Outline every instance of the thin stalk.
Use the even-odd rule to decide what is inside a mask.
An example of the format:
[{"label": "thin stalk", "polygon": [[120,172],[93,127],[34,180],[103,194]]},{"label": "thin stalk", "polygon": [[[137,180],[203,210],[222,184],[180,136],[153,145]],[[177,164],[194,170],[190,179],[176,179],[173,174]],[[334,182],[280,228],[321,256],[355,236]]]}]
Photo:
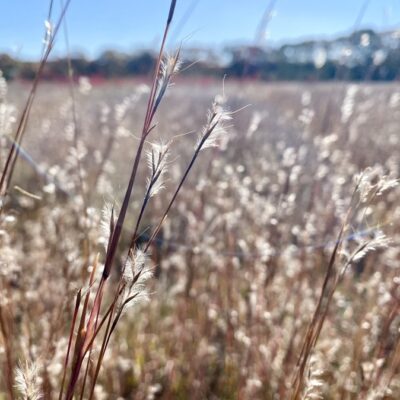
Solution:
[{"label": "thin stalk", "polygon": [[89,280],[89,287],[87,292],[85,298],[79,324],[77,336],[75,342],[74,350],[73,355],[73,363],[71,367],[71,375],[70,380],[68,386],[70,386],[72,379],[72,377],[75,372],[76,365],[82,349],[85,338],[86,332],[84,326],[85,326],[86,316],[88,308],[88,305],[90,297],[90,288],[93,286],[94,278],[98,263],[98,255],[95,260],[94,264]]},{"label": "thin stalk", "polygon": [[[348,210],[343,221],[340,231],[330,258],[318,301],[318,302],[311,321],[308,327],[301,351],[294,380],[293,381],[293,391],[291,397],[292,400],[296,400],[300,398],[304,377],[305,370],[311,353],[317,342],[328,312],[335,291],[339,280],[339,276],[337,272],[335,274],[335,263],[338,252],[343,240],[344,232],[350,218],[350,215],[353,210],[353,203],[359,186],[359,182],[353,192]],[[328,286],[332,279],[334,280],[330,289]]]},{"label": "thin stalk", "polygon": [[[162,225],[166,218],[181,189],[195,162],[204,144],[218,124],[220,122],[217,120],[209,129],[203,136],[201,140],[196,148],[191,160],[188,166],[185,171],[185,172],[166,209],[160,221],[149,240],[146,245],[144,251],[145,252],[147,251],[160,230]],[[215,115],[211,120],[212,122],[215,117]]]},{"label": "thin stalk", "polygon": [[42,58],[30,92],[25,106],[18,124],[14,139],[6,160],[0,180],[0,196],[4,196],[8,191],[15,165],[19,152],[19,145],[21,145],[23,137],[29,117],[31,108],[33,103],[38,85],[46,63],[53,47],[55,38],[58,32],[71,0],[67,0],[66,4],[62,10],[47,47]]},{"label": "thin stalk", "polygon": [[74,393],[75,387],[78,380],[80,370],[83,361],[89,350],[93,344],[95,339],[102,328],[109,315],[112,310],[114,302],[112,303],[107,310],[96,329],[94,331],[85,347],[81,346],[81,349],[78,360],[76,361],[76,365],[73,370],[69,385],[68,391],[66,396],[66,400],[72,400]]},{"label": "thin stalk", "polygon": [[[114,310],[111,311],[110,317],[108,322],[107,327],[103,340],[103,342],[95,373],[89,397],[89,400],[93,399],[95,384],[96,383],[101,366],[104,355],[109,343],[111,336],[115,329],[125,307],[125,306],[137,296],[137,292],[135,294],[129,297],[124,301],[119,309],[117,314],[112,324],[110,329],[110,323],[112,319],[113,312]],[[113,303],[114,305],[117,303]]]},{"label": "thin stalk", "polygon": [[134,231],[128,251],[128,256],[130,251],[134,248],[137,238],[139,228],[146,208],[149,201],[151,197],[151,192],[158,179],[159,179],[162,172],[162,163],[168,151],[165,151],[161,156],[157,162],[157,165],[152,173],[151,179],[147,189],[144,197],[139,215],[137,219]]},{"label": "thin stalk", "polygon": [[[80,398],[82,400],[84,395],[85,387],[89,369],[91,358],[92,353],[93,349],[93,345],[91,345],[89,349],[89,354],[88,354],[86,366],[82,386]],[[96,330],[99,316],[99,314],[97,314],[96,319],[94,326],[95,331]]]},{"label": "thin stalk", "polygon": [[64,363],[64,369],[59,396],[59,400],[63,399],[62,398],[63,391],[66,377],[68,364],[69,360],[70,351],[71,349],[74,332],[76,322],[80,304],[81,300],[81,290],[79,290],[76,297],[75,307],[71,326],[66,357]]},{"label": "thin stalk", "polygon": [[175,9],[176,0],[171,0],[169,13],[158,57],[152,85],[151,92],[149,97],[147,109],[141,137],[133,165],[128,185],[121,208],[111,240],[110,246],[110,250],[107,254],[103,272],[103,279],[106,280],[109,276],[118,245],[131,196],[140,160],[146,138],[152,129],[151,125],[153,116],[152,112],[155,99],[157,84],[157,80],[159,73],[166,40]]},{"label": "thin stalk", "polygon": [[[113,306],[108,318],[106,329],[104,335],[102,344],[97,363],[94,375],[92,381],[91,389],[90,390],[89,397],[87,398],[91,399],[93,396],[96,383],[100,369],[101,365],[106,349],[106,347],[107,339],[112,320],[116,302],[113,302],[112,306]],[[83,388],[82,390],[82,395],[83,393]]]},{"label": "thin stalk", "polygon": [[6,384],[7,384],[8,395],[11,400],[14,400],[15,396],[14,397],[13,380],[13,363],[12,350],[10,341],[11,333],[11,329],[8,325],[6,319],[4,311],[4,307],[0,305],[0,331],[2,335],[4,340],[4,344],[6,360],[6,366],[7,364],[5,375]]}]

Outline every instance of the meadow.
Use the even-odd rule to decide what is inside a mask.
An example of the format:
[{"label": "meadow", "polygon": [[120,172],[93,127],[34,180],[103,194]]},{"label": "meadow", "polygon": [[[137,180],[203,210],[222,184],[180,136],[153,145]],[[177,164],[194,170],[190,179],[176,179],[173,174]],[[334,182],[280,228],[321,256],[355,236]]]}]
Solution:
[{"label": "meadow", "polygon": [[[63,380],[65,397],[72,379],[72,365],[79,357],[79,342],[105,318],[82,363],[82,370],[74,385],[75,398],[118,399],[394,399],[400,398],[399,186],[399,163],[400,85],[347,84],[265,83],[228,80],[224,82],[208,80],[176,80],[157,111],[154,127],[145,144],[113,268],[110,272],[94,326],[89,324],[97,302],[96,291],[104,276],[104,267],[130,172],[132,160],[138,148],[152,82],[146,80],[111,82],[93,86],[83,77],[72,89],[69,84],[43,83],[38,87],[12,181],[1,213],[0,336],[0,398],[58,399]],[[3,164],[30,85],[19,82],[7,83],[2,79],[0,100],[1,160]],[[207,147],[201,150],[160,229],[158,224],[186,169],[207,121],[207,110],[217,107],[225,122]],[[133,279],[133,297],[122,292]],[[156,171],[160,179],[147,195]],[[125,257],[131,247],[130,261]]]}]

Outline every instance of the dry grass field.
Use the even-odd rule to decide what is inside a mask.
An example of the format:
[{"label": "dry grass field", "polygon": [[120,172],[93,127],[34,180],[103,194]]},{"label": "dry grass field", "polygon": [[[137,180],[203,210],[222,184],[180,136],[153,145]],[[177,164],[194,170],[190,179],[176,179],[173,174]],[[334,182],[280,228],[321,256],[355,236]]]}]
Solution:
[{"label": "dry grass field", "polygon": [[[273,84],[254,82],[229,82],[224,83],[208,81],[178,81],[167,93],[154,118],[155,125],[146,141],[112,269],[104,282],[104,267],[129,177],[140,139],[150,89],[149,82],[111,82],[93,87],[84,78],[75,86],[73,98],[68,84],[41,84],[36,94],[13,178],[1,212],[0,258],[0,398],[49,399],[66,398],[82,345],[92,333],[97,339],[88,344],[74,388],[75,398],[128,399],[400,399],[400,324],[399,223],[400,85],[305,84]],[[2,164],[5,159],[29,88],[26,84],[1,82],[0,113]],[[156,229],[191,159],[216,94],[219,129],[198,156],[160,229]],[[102,281],[104,285],[100,303],[96,294]],[[155,171],[160,173],[148,194]],[[59,395],[64,376],[64,395]]]},{"label": "dry grass field", "polygon": [[[64,1],[55,23],[46,22],[42,56],[33,82],[6,81],[0,72],[0,400],[81,400],[85,399],[180,400],[282,400],[395,400],[400,398],[400,208],[399,165],[400,143],[400,84],[302,83],[273,83],[239,80],[184,79],[179,77],[180,51],[168,56],[165,50],[177,0],[171,0],[153,77],[139,80],[115,80],[96,85],[87,78],[74,76],[69,59],[69,76],[64,83],[41,82],[43,71],[71,0]],[[64,25],[65,43],[69,38]]]}]

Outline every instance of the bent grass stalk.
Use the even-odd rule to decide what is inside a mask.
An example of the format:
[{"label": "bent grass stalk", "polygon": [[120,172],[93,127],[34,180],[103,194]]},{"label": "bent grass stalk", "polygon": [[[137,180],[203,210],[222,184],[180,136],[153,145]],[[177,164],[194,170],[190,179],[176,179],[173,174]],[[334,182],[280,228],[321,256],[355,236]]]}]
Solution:
[{"label": "bent grass stalk", "polygon": [[[98,289],[97,289],[92,309],[85,330],[81,333],[82,337],[78,346],[76,346],[75,359],[72,368],[66,396],[67,400],[72,399],[79,376],[83,360],[86,354],[90,349],[98,332],[96,328],[98,319],[100,313],[105,284],[110,274],[117,250],[128,207],[132,193],[139,164],[146,139],[155,126],[151,124],[156,111],[165,92],[160,92],[157,97],[157,83],[166,40],[173,17],[176,4],[176,0],[171,0],[170,7],[154,75],[141,137],[133,164],[132,169],[122,205],[115,226],[110,233],[109,242],[107,248],[106,258]],[[99,325],[100,328],[103,324],[105,319],[104,316]],[[76,345],[78,344],[78,336],[76,340]],[[112,307],[109,312],[112,313]]]},{"label": "bent grass stalk", "polygon": [[[124,200],[116,223],[110,227],[110,234],[105,263],[102,276],[96,294],[93,307],[88,320],[84,341],[74,367],[66,399],[72,398],[83,360],[87,352],[90,351],[98,331],[96,327],[100,312],[105,283],[109,276],[121,233],[140,160],[144,145],[149,134],[155,126],[152,122],[155,115],[178,64],[179,50],[173,58],[167,59],[167,66],[161,64],[165,42],[176,2],[171,2],[170,11],[160,50],[142,133]],[[144,253],[148,251],[149,247],[158,233],[189,174],[202,148],[215,145],[214,140],[206,147],[207,141],[211,141],[212,134],[217,135],[217,131],[223,130],[222,124],[226,119],[230,119],[227,113],[223,113],[216,102],[214,103],[206,125],[195,149],[194,154],[165,211],[145,248]],[[107,318],[107,323],[89,395],[90,400],[93,396],[95,386],[105,352],[112,334],[115,329],[125,307],[138,296],[139,291],[123,300],[114,318],[115,308],[119,299],[125,288],[125,283],[121,277],[114,300],[106,315],[101,320],[99,328],[104,324]],[[156,166],[153,159],[153,170],[132,237],[131,244],[128,250],[128,255],[133,253],[139,226],[150,197],[152,189],[161,175],[162,169],[161,165],[168,150],[160,154]],[[141,268],[133,278],[130,287],[131,289],[141,277],[143,269]],[[80,393],[82,398],[85,390],[86,376]],[[160,74],[162,66],[162,81],[158,81]]]}]

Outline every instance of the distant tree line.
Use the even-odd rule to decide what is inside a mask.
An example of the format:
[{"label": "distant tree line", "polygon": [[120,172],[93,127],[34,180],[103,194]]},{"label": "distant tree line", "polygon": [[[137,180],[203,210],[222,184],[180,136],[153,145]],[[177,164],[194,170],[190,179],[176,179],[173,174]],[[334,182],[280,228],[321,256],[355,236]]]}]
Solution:
[{"label": "distant tree line", "polygon": [[[198,59],[196,51],[183,53],[183,75],[191,75],[221,77],[225,75],[238,78],[254,78],[273,81],[286,80],[304,80],[309,81],[332,80],[342,80],[361,81],[365,80],[384,81],[391,81],[399,79],[400,55],[400,47],[397,43],[397,38],[388,40],[386,36],[368,30],[356,32],[349,36],[331,41],[313,41],[292,45],[284,45],[277,49],[268,49],[252,46],[240,46],[227,48],[221,53]],[[75,76],[100,77],[106,79],[149,75],[154,68],[156,55],[149,51],[142,51],[132,54],[127,54],[115,51],[105,51],[96,60],[88,60],[83,54],[73,55],[70,60]],[[33,79],[39,63],[18,61],[6,54],[0,54],[0,68],[7,79]],[[43,75],[44,79],[53,80],[65,79],[68,75],[68,63],[66,57],[48,61]],[[338,56],[332,58],[330,54],[343,51],[346,57]]]}]

